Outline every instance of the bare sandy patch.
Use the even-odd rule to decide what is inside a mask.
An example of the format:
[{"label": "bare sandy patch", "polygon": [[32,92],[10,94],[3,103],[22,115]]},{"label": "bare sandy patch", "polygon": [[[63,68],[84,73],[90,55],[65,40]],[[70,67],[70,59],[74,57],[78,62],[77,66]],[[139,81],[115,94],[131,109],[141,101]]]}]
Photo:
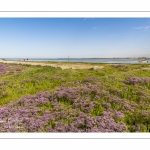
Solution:
[{"label": "bare sandy patch", "polygon": [[142,70],[150,70],[150,68],[142,68]]},{"label": "bare sandy patch", "polygon": [[57,68],[59,67],[63,69],[70,69],[68,68],[77,69],[91,69],[89,68],[97,69],[101,69],[105,67],[103,66],[102,66],[94,64],[93,65],[89,64],[67,64],[61,63],[63,64],[59,63],[52,63],[38,62],[23,61],[6,61],[0,60],[0,62],[4,63],[15,64],[20,64],[33,65],[48,66],[49,66]]}]

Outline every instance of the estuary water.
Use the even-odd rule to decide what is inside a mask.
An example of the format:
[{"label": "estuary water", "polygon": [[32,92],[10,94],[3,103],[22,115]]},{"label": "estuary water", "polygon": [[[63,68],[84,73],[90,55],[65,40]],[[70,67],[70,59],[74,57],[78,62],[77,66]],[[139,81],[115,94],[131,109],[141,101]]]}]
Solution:
[{"label": "estuary water", "polygon": [[[29,58],[28,57],[28,61],[42,61],[57,62],[82,62],[97,63],[115,63],[130,64],[136,64],[140,63],[138,61],[138,59],[119,59],[121,58],[117,59],[109,58],[110,59],[106,58]],[[19,60],[23,61],[25,59],[27,59],[27,58],[6,58],[6,60]],[[150,63],[150,59],[149,58],[148,63]]]}]

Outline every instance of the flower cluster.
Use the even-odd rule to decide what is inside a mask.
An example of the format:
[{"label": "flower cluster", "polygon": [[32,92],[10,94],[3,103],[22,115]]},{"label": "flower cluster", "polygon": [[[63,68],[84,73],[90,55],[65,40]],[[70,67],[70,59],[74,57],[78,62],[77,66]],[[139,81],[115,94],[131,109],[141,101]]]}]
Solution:
[{"label": "flower cluster", "polygon": [[18,73],[22,71],[22,67],[18,66],[20,65],[12,64],[5,64],[1,63],[3,64],[0,63],[0,76],[7,74],[5,73],[12,74],[16,72],[18,72]]},{"label": "flower cluster", "polygon": [[[27,95],[15,101],[13,101],[3,108],[0,108],[0,132],[130,132],[128,131],[134,132],[149,131],[150,118],[149,103],[150,99],[149,94],[144,91],[136,89],[137,90],[133,90],[132,87],[136,88],[137,85],[139,88],[138,83],[143,83],[141,84],[149,83],[149,78],[143,78],[130,76],[126,81],[126,85],[123,81],[124,86],[123,90],[120,88],[110,86],[106,87],[100,78],[89,77],[82,80],[71,81],[64,84],[63,85],[63,81],[60,87],[55,88],[54,92],[50,93],[49,91],[41,92],[34,95]],[[44,76],[39,76],[35,79],[25,79],[20,83],[23,85],[29,82],[37,83],[44,78],[48,78],[47,74]],[[6,80],[5,82],[0,82],[0,87],[4,88],[8,84]],[[4,74],[5,66],[8,70],[9,66],[7,64],[3,66],[3,64],[1,65]],[[1,94],[3,97],[7,95],[7,93],[0,90]],[[62,80],[59,76],[54,75],[52,78]],[[108,79],[115,81],[115,77],[111,76],[114,78]],[[11,67],[9,68],[13,69],[18,67],[17,66]],[[106,80],[105,83],[110,82]]]},{"label": "flower cluster", "polygon": [[134,85],[139,83],[144,84],[150,83],[150,78],[147,78],[137,77],[132,76],[128,78],[125,83]]},{"label": "flower cluster", "polygon": [[[125,116],[119,111],[115,111],[109,108],[103,108],[102,100],[101,98],[108,93],[103,89],[103,86],[94,79],[85,79],[82,85],[69,88],[63,85],[56,89],[54,93],[42,92],[33,96],[29,95],[21,98],[18,101],[12,102],[4,108],[0,108],[0,132],[122,132],[127,131],[126,125],[121,121],[117,123],[117,118],[121,119]],[[112,105],[104,102],[105,105]],[[94,83],[96,84],[91,84],[90,82]]]}]

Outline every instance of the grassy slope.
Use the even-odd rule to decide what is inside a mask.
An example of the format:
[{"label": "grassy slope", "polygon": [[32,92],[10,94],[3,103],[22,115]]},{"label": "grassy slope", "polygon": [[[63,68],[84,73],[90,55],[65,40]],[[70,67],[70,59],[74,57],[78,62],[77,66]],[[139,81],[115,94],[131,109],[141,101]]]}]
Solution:
[{"label": "grassy slope", "polygon": [[4,75],[0,77],[0,82],[6,82],[6,84],[2,87],[0,88],[3,90],[3,94],[1,94],[0,101],[0,105],[6,104],[10,102],[12,100],[14,100],[28,94],[34,94],[40,91],[48,90],[53,91],[55,87],[56,87],[64,83],[71,82],[69,81],[81,80],[86,77],[89,76],[98,76],[97,73],[97,71],[89,70],[83,69],[85,70],[77,70],[69,69],[63,70],[60,68],[46,67],[48,66],[43,67],[39,66],[23,65],[21,65],[25,67],[24,68],[22,72],[23,73],[17,74],[19,73],[11,73],[13,74],[8,73],[8,72]]},{"label": "grassy slope", "polygon": [[[109,65],[103,64],[104,68],[95,70],[91,68],[91,69],[76,70],[70,69],[63,70],[59,68],[35,66],[25,65],[21,73],[11,73],[13,74],[6,73],[0,77],[0,82],[5,82],[5,84],[1,85],[0,105],[3,106],[7,104],[11,101],[19,98],[28,94],[32,94],[32,95],[41,91],[45,91],[54,92],[55,88],[63,84],[67,84],[68,82],[77,81],[81,81],[88,77],[97,77],[101,82],[107,91],[114,96],[116,96],[123,99],[127,102],[131,104],[132,102],[140,105],[133,111],[137,113],[130,112],[126,114],[123,121],[127,124],[130,131],[135,131],[130,127],[136,123],[140,124],[144,124],[148,127],[145,129],[144,127],[142,131],[149,131],[149,127],[150,123],[149,118],[147,118],[142,114],[143,110],[142,104],[148,106],[143,108],[149,112],[150,108],[150,83],[126,84],[127,79],[131,76],[135,77],[146,78],[150,77],[150,65],[145,64],[131,65]],[[111,107],[117,110],[121,110],[122,106],[119,104],[111,103]],[[100,106],[95,109],[101,109],[101,104]],[[95,113],[93,109],[93,116]],[[69,85],[73,87],[75,85]],[[98,113],[95,114],[98,115]]]}]

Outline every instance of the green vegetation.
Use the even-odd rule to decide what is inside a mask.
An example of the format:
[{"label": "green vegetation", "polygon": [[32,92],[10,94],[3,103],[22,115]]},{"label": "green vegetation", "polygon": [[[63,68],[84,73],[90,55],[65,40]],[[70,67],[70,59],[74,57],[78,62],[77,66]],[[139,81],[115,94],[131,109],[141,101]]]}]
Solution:
[{"label": "green vegetation", "polygon": [[[57,87],[61,85],[69,82],[78,80],[80,81],[85,78],[88,77],[93,77],[98,76],[102,74],[103,70],[96,70],[84,69],[81,71],[80,69],[74,70],[76,69],[67,69],[63,70],[60,68],[56,68],[48,66],[40,66],[24,65],[20,65],[21,69],[22,67],[23,69],[21,73],[17,73],[14,71],[10,73],[8,71],[0,77],[0,83],[5,82],[4,83],[3,85],[0,84],[0,91],[3,90],[1,95],[0,96],[0,105],[3,105],[8,103],[12,100],[18,99],[19,98],[28,94],[32,94],[32,95],[38,92],[47,90],[51,92]],[[9,68],[14,68],[20,66],[18,65],[11,66],[10,64]]]},{"label": "green vegetation", "polygon": [[[133,132],[138,130],[142,132],[149,132],[150,130],[150,65],[148,64],[96,64],[104,67],[100,69],[96,69],[92,68],[88,69],[64,69],[47,66],[18,65],[8,65],[5,72],[4,66],[1,67],[0,78],[0,106],[2,107],[6,106],[12,101],[16,101],[22,97],[29,95],[33,95],[42,92],[54,93],[58,87],[64,86],[69,89],[70,88],[72,89],[77,87],[81,87],[80,94],[78,99],[86,97],[86,104],[84,104],[84,99],[81,105],[77,107],[84,112],[89,112],[92,117],[102,116],[104,112],[109,110],[111,113],[115,114],[115,111],[120,112],[124,114],[124,116],[119,118],[113,116],[117,123],[124,123],[128,126],[128,131]],[[69,112],[75,108],[74,101],[74,97],[70,98],[68,95],[62,94],[62,96],[56,96],[58,104]],[[44,111],[54,111],[51,102],[44,104],[39,105],[40,110],[38,113],[39,116],[43,116]],[[86,85],[88,87],[89,84],[98,87],[98,90],[86,91],[82,92],[82,86]],[[90,110],[85,109],[86,105],[90,105],[91,101],[95,102]],[[48,124],[53,129],[55,128],[55,124],[53,121],[49,121]],[[84,129],[87,127],[82,123],[78,128]],[[73,122],[73,119],[69,120],[63,120],[66,124],[69,122]],[[25,105],[22,103],[17,103],[21,108]],[[96,87],[92,88],[96,90]],[[74,95],[78,95],[75,92]]]}]

